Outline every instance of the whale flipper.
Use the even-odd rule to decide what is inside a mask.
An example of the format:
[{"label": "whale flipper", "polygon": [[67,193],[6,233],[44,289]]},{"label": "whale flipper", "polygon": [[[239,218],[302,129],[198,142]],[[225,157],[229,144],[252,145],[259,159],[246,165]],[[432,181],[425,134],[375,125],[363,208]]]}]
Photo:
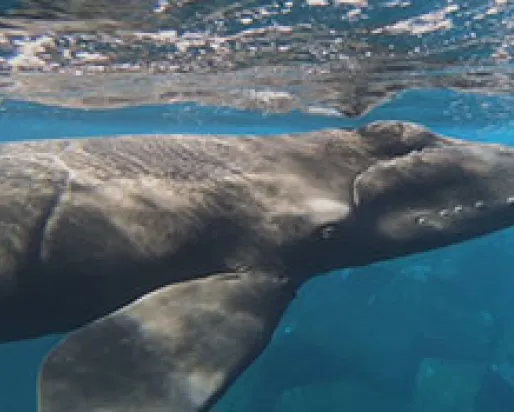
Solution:
[{"label": "whale flipper", "polygon": [[39,377],[39,412],[46,412],[121,412],[142,411],[191,412],[207,409],[232,381],[266,346],[282,313],[294,295],[294,287],[278,277],[263,273],[244,273],[218,274],[164,287],[148,294],[129,305],[68,335],[44,360]]}]

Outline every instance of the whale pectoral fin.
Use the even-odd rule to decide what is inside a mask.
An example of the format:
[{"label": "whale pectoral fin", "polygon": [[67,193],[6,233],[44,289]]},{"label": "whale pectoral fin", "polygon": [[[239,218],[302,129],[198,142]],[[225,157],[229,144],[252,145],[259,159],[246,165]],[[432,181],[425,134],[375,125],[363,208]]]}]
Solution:
[{"label": "whale pectoral fin", "polygon": [[164,287],[146,295],[133,303],[68,335],[44,360],[39,377],[39,412],[128,412],[137,411],[160,412],[192,412],[206,409],[215,402],[228,386],[265,348],[284,310],[294,295],[294,287],[286,281],[267,274],[247,273],[220,274]]}]

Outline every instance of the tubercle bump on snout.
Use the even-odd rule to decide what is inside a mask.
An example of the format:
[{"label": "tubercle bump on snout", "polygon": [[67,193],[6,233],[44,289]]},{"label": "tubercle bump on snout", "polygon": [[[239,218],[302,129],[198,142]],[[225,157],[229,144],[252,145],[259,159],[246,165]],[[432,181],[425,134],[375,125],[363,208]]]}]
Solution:
[{"label": "tubercle bump on snout", "polygon": [[415,123],[392,121],[382,121],[380,122],[374,122],[359,128],[358,132],[361,136],[369,145],[373,154],[382,160],[394,159],[432,148],[438,147],[442,144],[449,144],[451,139],[446,139]]},{"label": "tubercle bump on snout", "polygon": [[504,207],[510,207],[514,208],[514,196],[509,196],[500,201],[486,202],[483,200],[476,200],[474,203],[465,205],[461,204],[450,207],[443,208],[435,211],[433,213],[427,212],[418,214],[414,219],[415,223],[421,226],[425,226],[429,227],[432,219],[435,217],[438,219],[450,219],[454,218],[465,217],[467,213],[478,213],[497,208]]}]

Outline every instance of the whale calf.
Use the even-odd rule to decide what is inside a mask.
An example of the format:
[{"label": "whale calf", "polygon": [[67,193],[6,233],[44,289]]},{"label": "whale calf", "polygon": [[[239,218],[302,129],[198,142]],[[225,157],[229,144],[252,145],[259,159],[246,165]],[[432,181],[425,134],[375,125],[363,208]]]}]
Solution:
[{"label": "whale calf", "polygon": [[40,412],[191,412],[208,410],[232,383],[265,348],[284,310],[295,296],[295,291],[309,278],[337,268],[354,267],[453,244],[514,224],[514,150],[506,147],[461,141],[440,136],[413,123],[379,122],[354,130],[322,130],[308,133],[271,136],[129,136],[97,139],[53,140],[0,144],[0,341],[6,342],[56,333],[71,332],[43,359],[38,380],[38,407]]}]

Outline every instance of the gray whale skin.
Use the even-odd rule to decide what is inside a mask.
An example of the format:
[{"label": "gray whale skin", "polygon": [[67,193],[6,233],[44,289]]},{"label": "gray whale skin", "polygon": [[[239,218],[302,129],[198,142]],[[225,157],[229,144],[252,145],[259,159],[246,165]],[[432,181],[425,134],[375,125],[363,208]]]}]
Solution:
[{"label": "gray whale skin", "polygon": [[56,333],[71,332],[43,359],[38,380],[38,412],[191,412],[208,410],[240,373],[262,352],[296,290],[309,278],[337,268],[355,267],[452,244],[510,226],[514,223],[514,150],[500,145],[486,145],[442,137],[414,124],[380,121],[355,130],[323,130],[309,133],[271,136],[130,136],[110,138],[22,142],[0,144],[0,341],[7,342]]}]

